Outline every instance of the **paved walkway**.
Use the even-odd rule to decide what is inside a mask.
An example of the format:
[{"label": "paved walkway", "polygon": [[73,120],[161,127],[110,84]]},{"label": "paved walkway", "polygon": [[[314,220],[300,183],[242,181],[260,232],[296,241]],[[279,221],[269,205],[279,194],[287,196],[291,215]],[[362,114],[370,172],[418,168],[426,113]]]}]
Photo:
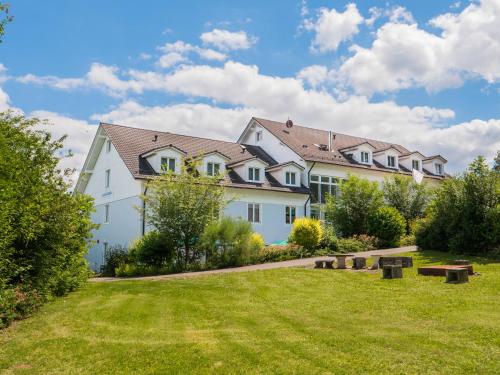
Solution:
[{"label": "paved walkway", "polygon": [[[280,268],[297,267],[302,267],[314,264],[315,260],[326,259],[325,255],[320,257],[297,259],[287,261],[268,263],[239,267],[213,270],[194,272],[189,272],[164,275],[137,277],[107,277],[91,278],[90,282],[110,282],[127,280],[142,281],[151,281],[171,279],[186,278],[217,274],[254,271],[259,270],[264,270]],[[406,246],[408,247],[403,247],[381,250],[375,250],[356,253],[357,256],[368,256],[375,254],[389,255],[394,254],[417,251],[416,246]]]}]

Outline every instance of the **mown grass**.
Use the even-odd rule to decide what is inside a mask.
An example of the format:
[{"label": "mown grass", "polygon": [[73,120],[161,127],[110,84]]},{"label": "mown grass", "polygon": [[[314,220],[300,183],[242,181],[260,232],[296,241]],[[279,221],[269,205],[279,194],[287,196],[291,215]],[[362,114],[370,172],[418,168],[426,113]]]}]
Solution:
[{"label": "mown grass", "polygon": [[47,305],[33,317],[15,324],[0,334],[0,372],[8,374],[139,374],[238,373],[429,374],[500,374],[500,263],[480,261],[473,266],[482,275],[472,277],[470,284],[446,285],[442,277],[424,277],[415,275],[418,263],[438,263],[447,256],[437,253],[413,254],[416,267],[404,270],[404,280],[381,280],[380,275],[362,272],[303,269],[282,269],[220,275],[164,281],[93,283],[81,290]]}]

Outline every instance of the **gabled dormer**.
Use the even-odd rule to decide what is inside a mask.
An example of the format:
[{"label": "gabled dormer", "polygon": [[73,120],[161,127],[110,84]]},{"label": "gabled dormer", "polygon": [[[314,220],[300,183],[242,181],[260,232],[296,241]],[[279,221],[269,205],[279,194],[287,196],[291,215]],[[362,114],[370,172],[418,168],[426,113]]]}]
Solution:
[{"label": "gabled dormer", "polygon": [[265,169],[270,165],[257,157],[255,155],[254,157],[244,160],[233,163],[227,165],[227,167],[232,169],[242,178],[247,182],[259,183],[263,183],[265,179]]},{"label": "gabled dormer", "polygon": [[366,141],[359,144],[340,149],[339,151],[343,153],[348,159],[351,159],[361,164],[372,165],[373,161],[373,153],[376,149],[372,144]]},{"label": "gabled dormer", "polygon": [[448,162],[445,158],[440,155],[436,155],[434,156],[428,157],[423,160],[423,168],[428,172],[432,174],[440,176],[444,176],[445,172],[444,169],[444,165]]},{"label": "gabled dormer", "polygon": [[412,152],[400,155],[399,158],[400,165],[410,171],[415,170],[422,172],[423,168],[423,162],[426,158],[424,155],[417,151],[413,152]]},{"label": "gabled dormer", "polygon": [[401,152],[393,146],[391,146],[386,148],[377,150],[373,152],[373,160],[377,162],[386,168],[397,169],[399,168],[399,157],[401,154]]},{"label": "gabled dormer", "polygon": [[266,168],[266,172],[270,173],[281,185],[290,186],[301,186],[301,175],[305,168],[292,161],[284,163],[278,164]]},{"label": "gabled dormer", "polygon": [[226,165],[230,160],[231,158],[216,150],[202,155],[201,163],[199,167],[198,166],[198,171],[202,174],[210,176],[224,175],[226,172]]},{"label": "gabled dormer", "polygon": [[180,173],[183,158],[187,156],[186,152],[175,146],[171,145],[167,145],[160,148],[149,151],[141,155],[141,157],[145,158],[157,174],[158,173],[162,173],[166,171],[171,171],[175,173]]}]

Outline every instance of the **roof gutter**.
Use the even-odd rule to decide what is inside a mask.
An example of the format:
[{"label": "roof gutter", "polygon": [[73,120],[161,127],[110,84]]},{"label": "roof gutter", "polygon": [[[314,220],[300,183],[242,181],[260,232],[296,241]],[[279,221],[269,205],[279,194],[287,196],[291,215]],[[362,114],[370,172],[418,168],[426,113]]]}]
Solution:
[{"label": "roof gutter", "polygon": [[311,192],[309,184],[310,180],[310,173],[311,171],[314,167],[316,163],[316,161],[314,161],[313,164],[307,173],[307,180],[309,192],[308,197],[304,205],[304,216],[307,216],[307,204],[310,202],[311,198]]},{"label": "roof gutter", "polygon": [[[142,236],[146,235],[145,234],[146,225],[145,225],[146,207],[146,202],[143,198],[142,217]],[[145,196],[147,193],[148,188],[147,183],[143,195]]]}]

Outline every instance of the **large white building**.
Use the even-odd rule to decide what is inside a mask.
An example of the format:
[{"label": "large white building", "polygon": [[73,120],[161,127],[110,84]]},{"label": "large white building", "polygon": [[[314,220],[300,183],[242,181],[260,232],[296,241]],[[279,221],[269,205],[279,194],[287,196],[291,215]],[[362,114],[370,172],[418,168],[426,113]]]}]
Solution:
[{"label": "large white building", "polygon": [[447,161],[440,155],[426,157],[416,150],[412,152],[400,145],[299,126],[289,121],[281,123],[252,117],[236,143],[101,123],[95,137],[74,191],[91,195],[95,200],[96,211],[92,219],[101,226],[94,233],[94,244],[88,256],[92,268],[96,269],[102,264],[104,251],[109,246],[119,244],[125,246],[147,230],[143,217],[136,208],[142,206],[140,195],[146,192],[146,182],[166,168],[178,172],[185,157],[198,157],[202,159],[200,173],[214,174],[219,173],[226,175],[223,182],[227,187],[227,192],[233,199],[225,209],[224,215],[243,218],[251,222],[254,230],[262,234],[267,244],[287,240],[294,218],[304,216],[322,217],[321,206],[327,194],[336,194],[339,181],[351,174],[379,182],[394,173],[412,176],[414,169],[424,175],[424,180],[431,184],[439,183],[444,177],[444,165]]}]

